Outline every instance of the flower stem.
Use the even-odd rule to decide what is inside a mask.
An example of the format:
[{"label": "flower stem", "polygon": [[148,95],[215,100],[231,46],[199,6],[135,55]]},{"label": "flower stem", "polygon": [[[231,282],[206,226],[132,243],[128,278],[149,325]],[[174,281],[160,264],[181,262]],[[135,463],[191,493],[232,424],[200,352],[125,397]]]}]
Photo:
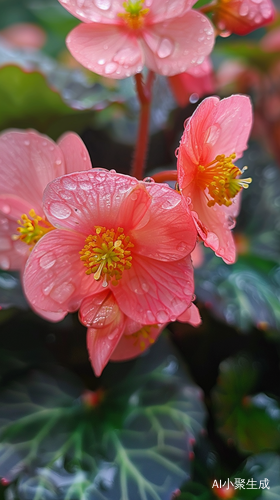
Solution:
[{"label": "flower stem", "polygon": [[136,88],[141,107],[140,112],[140,117],[138,133],[136,146],[132,166],[131,175],[139,179],[143,177],[146,156],[148,144],[148,138],[149,122],[150,114],[151,94],[151,90],[154,79],[154,73],[151,71],[149,71],[146,83],[144,85],[142,73],[136,74],[135,77]]},{"label": "flower stem", "polygon": [[209,4],[203,6],[198,9],[200,13],[207,14],[207,13],[211,13],[213,10],[213,8],[218,4],[216,3],[218,2],[214,1]]},{"label": "flower stem", "polygon": [[177,170],[165,170],[167,171],[162,171],[154,174],[152,177],[156,183],[157,182],[172,181],[177,181]]}]

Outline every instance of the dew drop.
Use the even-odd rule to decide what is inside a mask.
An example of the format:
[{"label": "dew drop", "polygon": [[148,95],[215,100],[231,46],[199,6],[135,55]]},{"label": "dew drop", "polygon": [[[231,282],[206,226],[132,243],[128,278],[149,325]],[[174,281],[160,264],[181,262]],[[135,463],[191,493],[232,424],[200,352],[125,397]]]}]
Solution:
[{"label": "dew drop", "polygon": [[30,145],[30,141],[29,140],[25,140],[24,143],[27,147],[28,146]]},{"label": "dew drop", "polygon": [[158,57],[162,58],[162,59],[167,57],[170,56],[173,51],[174,47],[174,43],[170,40],[166,38],[162,39],[158,48],[157,53]]},{"label": "dew drop", "polygon": [[155,317],[151,310],[147,310],[146,313],[146,318],[148,322],[154,323],[155,321]]},{"label": "dew drop", "polygon": [[1,202],[0,200],[0,210],[5,214],[9,214],[11,210],[10,206],[5,203],[4,202],[2,206]]},{"label": "dew drop", "polygon": [[57,159],[55,162],[56,165],[59,166],[62,164],[62,160],[61,159]]},{"label": "dew drop", "polygon": [[6,256],[0,256],[0,268],[4,270],[8,270],[10,266],[10,261],[8,257]]},{"label": "dew drop", "polygon": [[67,189],[68,190],[76,190],[77,186],[76,182],[72,179],[70,177],[66,177],[62,179],[62,181],[63,187]]},{"label": "dew drop", "polygon": [[111,5],[111,0],[94,0],[95,5],[101,10],[106,11],[110,9]]},{"label": "dew drop", "polygon": [[49,269],[54,265],[56,261],[53,255],[46,253],[40,258],[39,263],[41,268],[44,269]]},{"label": "dew drop", "polygon": [[112,74],[117,70],[118,66],[116,63],[112,62],[107,64],[106,63],[105,69],[104,71],[106,75]]},{"label": "dew drop", "polygon": [[150,183],[155,183],[154,179],[151,177],[146,177],[142,180],[145,182]]},{"label": "dew drop", "polygon": [[169,315],[165,312],[167,311],[161,310],[156,313],[156,319],[158,323],[164,323],[168,321],[169,319]]},{"label": "dew drop", "polygon": [[199,95],[196,93],[194,93],[190,95],[189,100],[190,103],[195,104],[199,99]]},{"label": "dew drop", "polygon": [[92,184],[90,182],[86,181],[83,181],[79,183],[79,186],[82,190],[87,191],[91,190],[92,188]]},{"label": "dew drop", "polygon": [[61,304],[67,300],[73,294],[75,290],[75,286],[71,283],[69,283],[65,282],[53,287],[50,293],[50,297],[56,302],[60,304]]},{"label": "dew drop", "polygon": [[69,217],[71,213],[71,211],[70,207],[62,203],[58,202],[55,202],[50,205],[50,211],[53,216],[59,219],[65,219]]},{"label": "dew drop", "polygon": [[221,130],[221,129],[220,125],[216,124],[214,124],[207,129],[205,133],[205,143],[213,145],[215,145],[220,136]]},{"label": "dew drop", "polygon": [[242,2],[239,10],[240,17],[241,16],[246,16],[248,14],[249,10],[249,8],[247,4],[243,3]]},{"label": "dew drop", "polygon": [[98,62],[99,65],[104,65],[106,61],[104,60],[106,59],[99,59]]}]

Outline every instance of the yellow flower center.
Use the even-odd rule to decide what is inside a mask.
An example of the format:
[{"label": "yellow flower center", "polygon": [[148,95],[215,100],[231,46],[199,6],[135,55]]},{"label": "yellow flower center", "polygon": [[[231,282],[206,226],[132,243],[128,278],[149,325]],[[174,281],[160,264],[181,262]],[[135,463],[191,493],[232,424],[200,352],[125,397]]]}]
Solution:
[{"label": "yellow flower center", "polygon": [[48,221],[37,215],[32,208],[29,213],[29,217],[25,214],[22,215],[20,220],[18,220],[19,228],[18,226],[17,231],[21,234],[17,235],[14,235],[13,238],[15,240],[19,239],[29,245],[31,250],[40,239],[47,233],[55,229]]},{"label": "yellow flower center", "polygon": [[148,8],[143,8],[144,0],[138,0],[134,1],[132,0],[128,0],[123,3],[123,7],[124,7],[126,12],[117,14],[122,18],[123,18],[126,23],[131,29],[136,30],[141,29],[144,23],[144,19],[149,10]]},{"label": "yellow flower center", "polygon": [[112,277],[113,279],[112,284],[117,285],[122,276],[123,271],[131,268],[132,264],[131,265],[132,258],[130,248],[134,247],[129,237],[124,235],[123,228],[118,227],[117,231],[99,226],[95,226],[95,235],[90,235],[86,238],[84,247],[80,252],[80,259],[84,262],[84,266],[87,267],[86,274],[93,274],[94,279],[98,281],[103,277],[103,285],[105,288]]},{"label": "yellow flower center", "polygon": [[242,188],[248,188],[252,180],[251,178],[243,179],[236,178],[240,175],[248,168],[245,167],[241,170],[231,162],[235,159],[236,154],[234,153],[227,157],[224,155],[218,155],[212,162],[205,166],[199,165],[198,168],[198,172],[196,176],[196,183],[203,191],[207,188],[211,199],[208,199],[207,205],[210,207],[214,206],[215,204],[229,206],[232,204],[232,200]]},{"label": "yellow flower center", "polygon": [[147,325],[135,333],[131,335],[135,340],[135,345],[140,342],[140,349],[143,351],[146,347],[147,341],[151,344],[155,343],[155,339],[151,336],[151,328],[158,328],[158,327],[157,323],[153,325]]}]

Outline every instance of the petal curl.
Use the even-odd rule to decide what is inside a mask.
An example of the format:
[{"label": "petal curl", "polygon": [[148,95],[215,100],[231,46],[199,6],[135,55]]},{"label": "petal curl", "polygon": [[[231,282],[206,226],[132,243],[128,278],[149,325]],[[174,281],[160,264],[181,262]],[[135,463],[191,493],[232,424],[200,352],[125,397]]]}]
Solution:
[{"label": "petal curl", "polygon": [[73,172],[91,170],[92,166],[88,151],[84,143],[80,137],[77,134],[70,132],[64,134],[60,137],[58,141],[58,145],[62,151],[64,156],[65,164],[65,173],[68,174]]},{"label": "petal curl", "polygon": [[124,271],[123,275],[118,285],[112,289],[120,308],[124,313],[135,321],[140,323],[149,325],[153,324],[164,323],[175,320],[177,316],[184,312],[186,308],[191,302],[194,289],[193,272],[190,256],[176,262],[162,262],[147,258],[134,254],[133,256],[131,269]]},{"label": "petal curl", "polygon": [[82,24],[76,27],[68,36],[66,41],[69,50],[75,58],[84,66],[102,76],[118,79],[126,78],[141,71],[144,64],[144,59],[141,47],[136,37],[123,26],[91,23],[92,24]]},{"label": "petal curl", "polygon": [[200,64],[204,59],[212,50],[214,43],[214,30],[209,20],[202,14],[196,11],[192,10],[179,17],[156,24],[143,30],[143,49],[145,56],[145,63],[148,68],[156,72],[167,76],[171,76],[186,71],[194,65]]},{"label": "petal curl", "polygon": [[85,274],[85,269],[80,259],[79,251],[84,247],[84,240],[83,236],[68,231],[54,230],[44,236],[35,246],[27,262],[23,277],[24,290],[29,301],[34,308],[49,312],[58,313],[70,312],[78,309],[82,301],[86,296],[91,295],[100,291],[100,283],[98,283],[90,276]]}]

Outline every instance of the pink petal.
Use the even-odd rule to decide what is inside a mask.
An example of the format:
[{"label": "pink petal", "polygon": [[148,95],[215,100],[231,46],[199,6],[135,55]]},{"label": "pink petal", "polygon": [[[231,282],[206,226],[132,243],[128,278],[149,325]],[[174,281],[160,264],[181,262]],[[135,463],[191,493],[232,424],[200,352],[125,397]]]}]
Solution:
[{"label": "pink petal", "polygon": [[133,253],[132,265],[131,269],[125,270],[119,283],[116,287],[112,287],[115,296],[120,308],[124,313],[135,321],[143,324],[151,324],[164,323],[175,320],[177,316],[181,314],[191,302],[194,289],[193,276],[193,269],[191,263],[190,257],[174,262],[162,262],[140,256]]},{"label": "pink petal", "polygon": [[64,156],[65,164],[65,173],[68,174],[73,172],[91,170],[92,166],[88,151],[84,143],[78,135],[72,132],[68,132],[61,137],[58,141],[58,145],[62,151]]},{"label": "pink petal", "polygon": [[81,322],[86,326],[96,328],[103,328],[107,326],[111,323],[119,318],[119,321],[122,314],[116,301],[112,293],[108,290],[104,291],[84,299],[81,305],[79,313],[79,317]]},{"label": "pink petal", "polygon": [[225,29],[239,35],[245,35],[256,29],[266,25],[274,19],[276,12],[273,3],[269,0],[263,0],[260,2],[256,2],[253,0],[229,0],[224,8],[222,2],[217,5],[215,10],[213,19],[219,28],[224,30]]},{"label": "pink petal", "polygon": [[111,356],[120,340],[123,333],[125,324],[124,315],[120,313],[107,325],[102,328],[89,328],[87,332],[87,346],[91,363],[96,376],[100,376],[104,368],[107,364]]},{"label": "pink petal", "polygon": [[161,0],[146,0],[145,5],[146,8],[151,8],[147,16],[147,23],[151,22],[156,23],[181,16],[193,6],[196,0],[168,0],[164,2]]},{"label": "pink petal", "polygon": [[201,97],[207,94],[213,93],[215,89],[213,69],[209,58],[206,58],[201,65],[191,67],[188,71],[168,78],[168,81],[177,102],[181,107],[185,107],[188,104],[190,96],[194,93]]},{"label": "pink petal", "polygon": [[100,284],[95,281],[93,277],[85,274],[85,269],[81,262],[79,252],[84,247],[84,237],[78,234],[67,231],[54,230],[44,236],[36,245],[31,253],[26,265],[23,280],[24,290],[29,301],[36,310],[41,309],[48,312],[63,313],[70,311],[74,311],[78,309],[83,298],[89,295],[96,293],[100,290]]},{"label": "pink petal", "polygon": [[[0,194],[0,212],[16,222],[20,219],[23,214],[29,214],[29,212],[33,207],[30,202],[26,200],[13,195]],[[37,210],[36,213],[42,217],[44,217],[43,209],[41,205]],[[19,225],[17,222],[17,227]]]},{"label": "pink petal", "polygon": [[[165,324],[161,325],[154,325],[150,327],[149,339],[136,334],[139,332],[135,332],[135,334],[131,334],[127,335],[125,330],[120,340],[112,354],[110,359],[113,361],[122,361],[131,359],[136,357],[146,351],[152,344],[151,339],[155,342],[159,336],[166,325]],[[146,345],[143,347],[142,342]]]},{"label": "pink petal", "polygon": [[67,313],[67,311],[59,313],[51,312],[42,310],[33,306],[32,307],[32,308],[36,314],[51,322],[58,322],[63,320]]},{"label": "pink petal", "polygon": [[135,246],[134,251],[144,256],[163,261],[179,260],[183,258],[191,252],[195,246],[197,235],[196,230],[191,216],[188,210],[181,202],[181,195],[174,190],[163,184],[155,184],[147,184],[146,189],[152,198],[152,202],[149,211],[146,215],[150,217],[142,227],[136,227],[131,234],[131,238]]},{"label": "pink petal", "polygon": [[46,40],[46,35],[42,28],[34,24],[28,23],[15,23],[0,31],[1,38],[10,44],[16,47],[32,49],[39,49],[45,44]]},{"label": "pink petal", "polygon": [[125,199],[120,208],[118,216],[120,221],[126,221],[129,222],[125,224],[122,222],[122,227],[124,225],[131,230],[135,229],[139,224],[142,225],[144,217],[152,203],[152,197],[148,192],[143,184],[139,184],[133,189],[130,192]]},{"label": "pink petal", "polygon": [[142,51],[136,37],[123,26],[91,23],[92,24],[82,24],[73,29],[67,38],[67,45],[69,50],[75,58],[79,62],[90,70],[102,76],[119,79],[125,78],[141,71],[144,65],[144,61]]},{"label": "pink petal", "polygon": [[54,180],[45,190],[44,199],[44,207],[47,218],[55,227],[61,227],[79,232],[87,236],[92,233],[95,225],[104,226],[108,228],[123,227],[125,231],[129,231],[131,223],[129,219],[124,220],[119,218],[119,212],[123,203],[132,189],[140,183],[134,178],[113,172],[108,172],[104,170],[94,169],[90,171],[70,174]]},{"label": "pink petal", "polygon": [[108,23],[117,16],[119,12],[124,12],[123,4],[123,0],[82,0],[84,1],[76,0],[59,0],[62,6],[66,9],[73,15],[84,22]]},{"label": "pink petal", "polygon": [[171,76],[186,71],[194,65],[200,64],[207,55],[211,52],[214,42],[214,31],[212,25],[204,15],[192,10],[187,12],[182,16],[153,25],[143,30],[143,48],[145,55],[145,63],[147,67],[156,72],[167,76]]},{"label": "pink petal", "polygon": [[0,194],[10,194],[27,201],[33,209],[39,211],[42,203],[42,196],[44,189],[48,183],[56,177],[64,174],[64,160],[60,149],[51,139],[32,131],[25,132],[13,130],[0,135],[0,155],[1,159],[0,178]]},{"label": "pink petal", "polygon": [[[232,214],[234,210],[231,205],[230,207],[220,206],[216,204],[212,207],[207,206],[207,200],[204,193],[200,189],[196,189],[192,194],[193,209],[196,213],[200,222],[197,226],[198,233],[203,240],[205,245],[213,250],[217,256],[222,257],[226,263],[231,264],[235,262],[236,258],[236,252],[235,245],[231,230],[235,224]],[[205,231],[201,231],[201,224],[205,226]],[[235,203],[235,199],[233,199],[233,206]]]},{"label": "pink petal", "polygon": [[19,240],[15,241],[12,239],[12,235],[16,234],[18,232],[16,230],[18,226],[17,222],[14,221],[4,215],[0,213],[0,268],[4,270],[22,270],[28,257],[30,253],[28,246]]},{"label": "pink petal", "polygon": [[178,321],[191,324],[192,326],[196,327],[200,325],[202,321],[201,320],[200,314],[198,308],[192,303],[189,308],[187,308],[185,312],[177,318]]}]

